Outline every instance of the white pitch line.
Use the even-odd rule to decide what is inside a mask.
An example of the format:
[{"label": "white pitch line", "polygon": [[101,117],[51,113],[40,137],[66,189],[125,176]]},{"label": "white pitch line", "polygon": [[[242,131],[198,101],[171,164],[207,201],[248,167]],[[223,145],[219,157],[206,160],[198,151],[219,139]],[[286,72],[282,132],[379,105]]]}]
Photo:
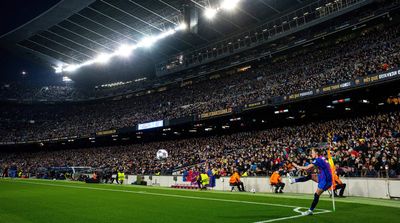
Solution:
[{"label": "white pitch line", "polygon": [[256,223],[265,223],[279,221],[291,219],[303,217],[306,217],[302,215],[296,215],[294,216],[284,217],[275,219],[271,219],[263,221],[253,222]]},{"label": "white pitch line", "polygon": [[[314,210],[319,210],[319,212],[315,212],[312,214],[319,214],[332,212],[330,210],[316,209]],[[299,210],[301,209],[305,209],[303,207],[300,207],[293,209],[293,211],[298,213],[302,213],[303,212]],[[307,210],[309,209],[307,208],[306,208]]]},{"label": "white pitch line", "polygon": [[[295,216],[284,217],[275,219],[271,219],[263,221],[253,222],[256,223],[265,223],[279,221],[291,219],[303,217],[307,217],[308,216],[298,215],[293,215]],[[314,215],[326,213],[327,213],[331,212],[327,210],[324,211],[315,213],[314,211],[313,215]],[[302,212],[298,209],[300,209],[303,207],[298,207],[292,210],[295,212],[300,213]]]},{"label": "white pitch line", "polygon": [[[212,198],[204,197],[188,196],[172,194],[165,194],[142,191],[120,190],[107,188],[89,187],[58,184],[42,183],[27,181],[12,181],[15,182],[29,184],[40,185],[60,187],[68,188],[83,189],[103,191],[120,192],[126,193],[141,194],[157,196],[171,197],[189,199],[204,200],[215,201],[235,203],[239,203],[257,205],[272,206],[288,208],[293,208],[296,213],[301,208],[308,209],[305,207],[301,207],[289,205],[278,204],[270,203],[256,202],[236,200],[224,199]],[[255,222],[253,223],[264,223],[278,221],[295,218],[305,217],[301,215],[296,215],[294,216],[284,217],[275,219],[271,219],[263,221]],[[332,212],[331,211],[324,209],[315,209],[321,211],[313,214],[320,214]]]}]

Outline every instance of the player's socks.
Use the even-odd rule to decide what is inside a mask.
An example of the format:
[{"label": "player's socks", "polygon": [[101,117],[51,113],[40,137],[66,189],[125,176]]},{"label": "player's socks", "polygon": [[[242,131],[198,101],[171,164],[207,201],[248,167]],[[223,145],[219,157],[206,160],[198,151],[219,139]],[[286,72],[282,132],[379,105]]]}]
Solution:
[{"label": "player's socks", "polygon": [[307,175],[309,176],[303,176],[296,179],[293,179],[295,183],[300,182],[305,182],[311,179],[311,175]]},{"label": "player's socks", "polygon": [[314,195],[314,199],[311,205],[310,210],[311,211],[313,211],[318,203],[319,201],[319,197],[320,197],[316,192]]}]

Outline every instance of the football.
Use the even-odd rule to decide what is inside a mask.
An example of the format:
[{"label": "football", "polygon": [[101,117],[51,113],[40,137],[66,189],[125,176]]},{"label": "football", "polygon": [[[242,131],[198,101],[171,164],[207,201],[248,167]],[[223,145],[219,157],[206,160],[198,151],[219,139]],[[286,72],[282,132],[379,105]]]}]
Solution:
[{"label": "football", "polygon": [[157,159],[160,160],[168,158],[168,153],[165,149],[161,149],[157,151],[156,156]]}]

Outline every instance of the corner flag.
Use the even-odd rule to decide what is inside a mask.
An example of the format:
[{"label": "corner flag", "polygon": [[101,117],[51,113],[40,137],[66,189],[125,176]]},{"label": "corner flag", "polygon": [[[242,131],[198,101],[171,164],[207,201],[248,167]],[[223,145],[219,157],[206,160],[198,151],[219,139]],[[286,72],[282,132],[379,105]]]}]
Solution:
[{"label": "corner flag", "polygon": [[331,142],[329,146],[328,147],[328,160],[330,167],[331,171],[332,179],[331,193],[332,197],[333,211],[335,211],[334,191],[334,188],[336,185],[334,177],[334,175],[336,171],[335,167],[334,162],[331,155],[332,140],[332,136],[330,132],[328,135],[328,137],[330,142]]}]

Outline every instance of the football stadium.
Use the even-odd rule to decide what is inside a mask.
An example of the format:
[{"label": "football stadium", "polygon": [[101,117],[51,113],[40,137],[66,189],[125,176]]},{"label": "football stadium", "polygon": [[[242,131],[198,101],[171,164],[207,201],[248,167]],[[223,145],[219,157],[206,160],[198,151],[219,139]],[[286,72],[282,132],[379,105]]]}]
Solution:
[{"label": "football stadium", "polygon": [[0,79],[0,223],[93,222],[218,222],[237,223],[298,222],[344,223],[396,222],[400,215],[400,0],[42,0],[38,1],[16,0],[4,2],[0,10],[0,60],[2,65]]}]

